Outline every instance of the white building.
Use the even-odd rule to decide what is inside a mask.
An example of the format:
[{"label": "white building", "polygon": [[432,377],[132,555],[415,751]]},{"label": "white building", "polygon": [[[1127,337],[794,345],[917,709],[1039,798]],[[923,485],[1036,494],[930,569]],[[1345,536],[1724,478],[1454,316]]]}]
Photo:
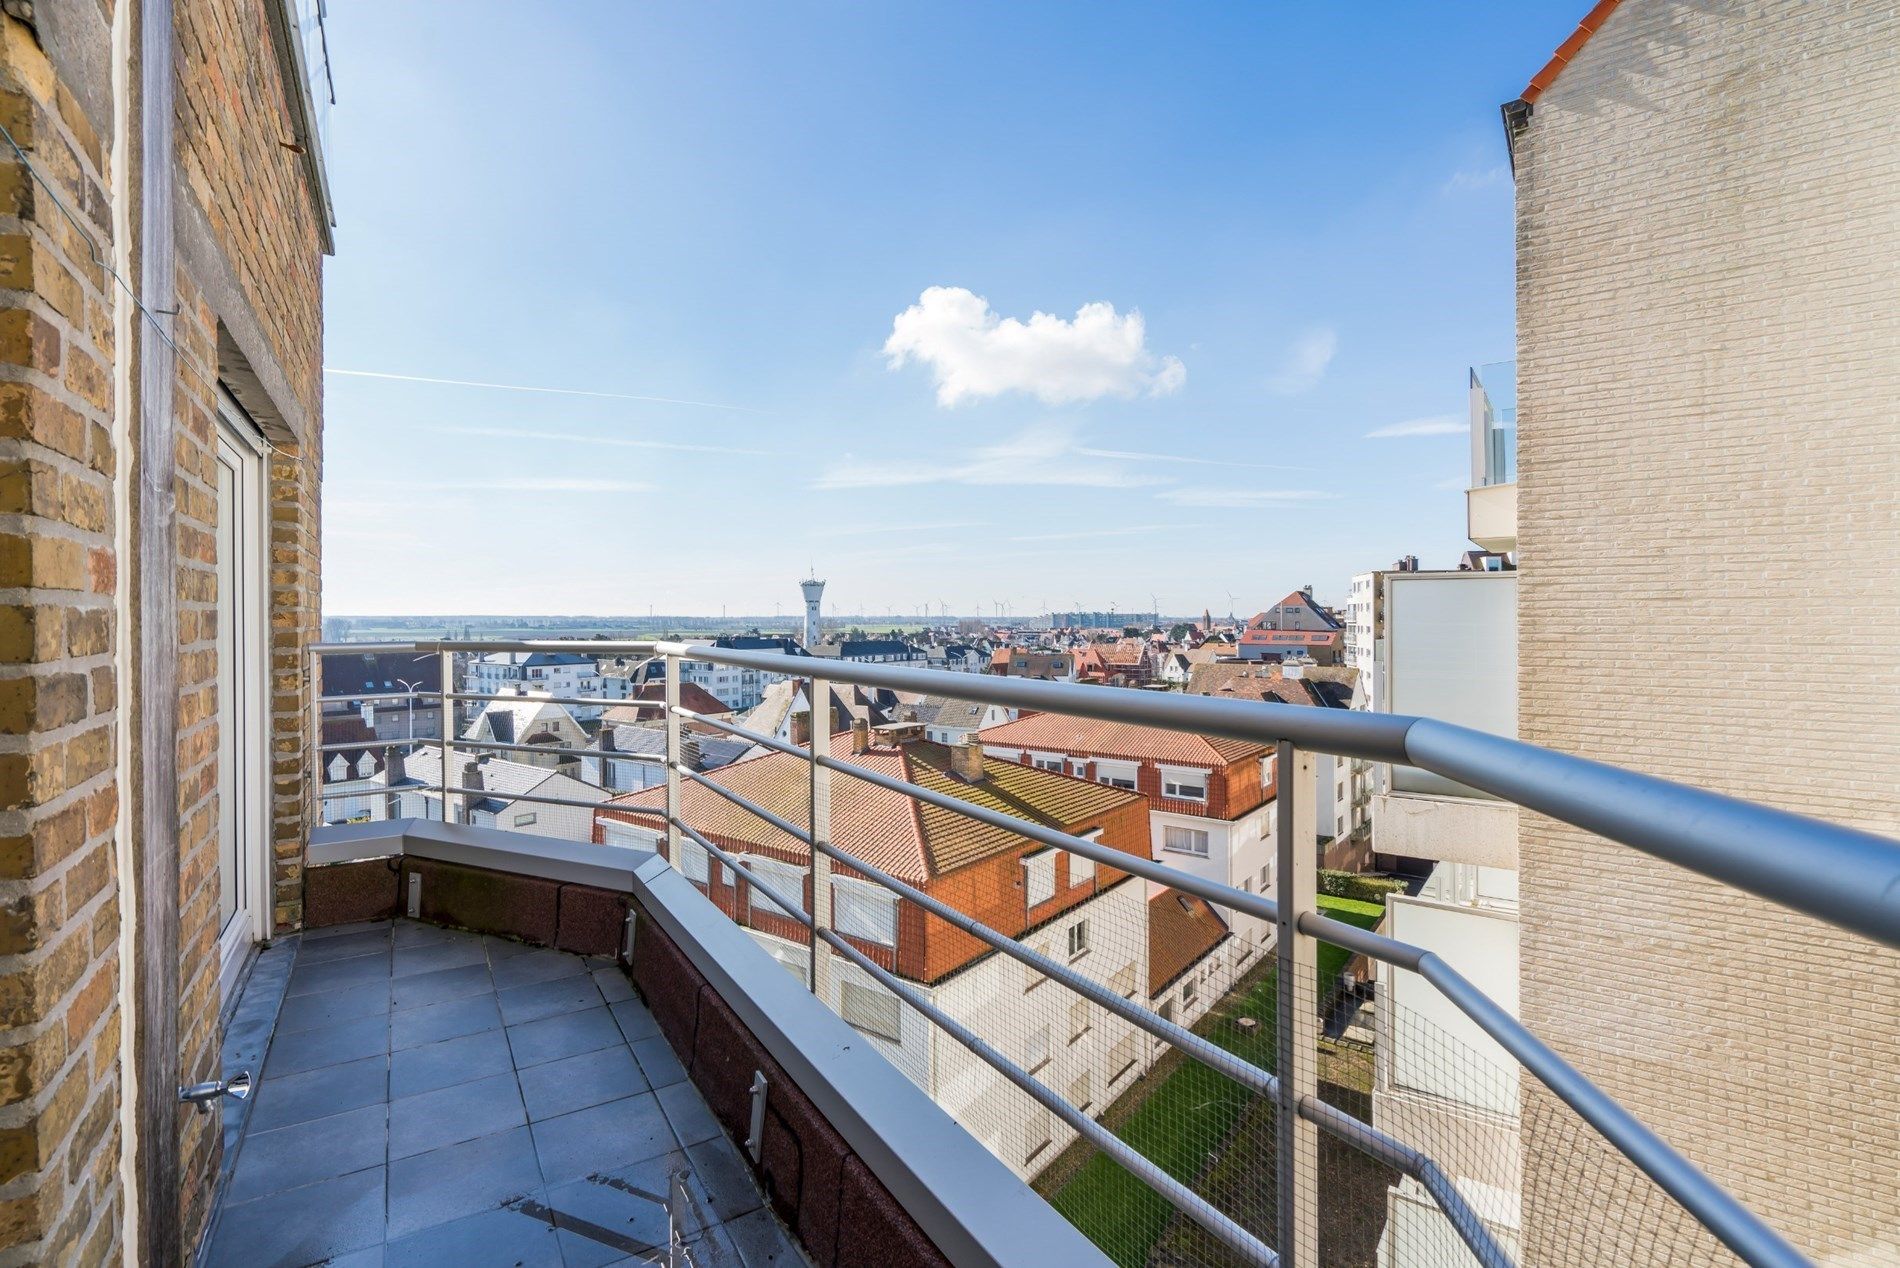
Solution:
[{"label": "white building", "polygon": [[[452,754],[458,768],[451,782],[455,787],[479,791],[449,794],[461,822],[568,840],[587,841],[593,840],[593,804],[606,800],[607,791],[566,774],[494,756],[475,758],[465,753]],[[443,819],[442,795],[414,785],[440,785],[441,753],[435,747],[424,747],[406,756],[391,781],[387,770],[375,780],[395,792],[396,818]],[[526,797],[545,797],[588,804],[573,806],[531,801]]]},{"label": "white building", "polygon": [[[603,675],[595,658],[575,653],[527,652],[496,652],[479,657],[468,664],[464,673],[468,691],[479,694],[534,693],[560,698],[614,700],[624,699],[628,693],[627,678]],[[598,708],[588,705],[573,706],[576,716],[587,721],[598,716],[605,704]]]}]

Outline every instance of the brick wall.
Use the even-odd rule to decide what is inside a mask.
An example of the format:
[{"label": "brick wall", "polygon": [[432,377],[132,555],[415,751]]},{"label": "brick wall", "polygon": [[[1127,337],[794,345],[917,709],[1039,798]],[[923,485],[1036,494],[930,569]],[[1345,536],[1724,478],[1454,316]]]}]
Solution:
[{"label": "brick wall", "polygon": [[[1894,621],[1900,535],[1893,499],[1900,486],[1900,220],[1892,120],[1900,106],[1900,6],[1839,0],[1689,3],[1624,3],[1542,97],[1516,145],[1519,280],[1520,734],[1527,740],[1821,817],[1900,835],[1900,631]],[[1529,814],[1521,826],[1522,1004],[1525,1021],[1810,1253],[1837,1254],[1900,1243],[1900,1079],[1900,955]],[[1721,1259],[1642,1178],[1589,1143],[1569,1113],[1533,1092],[1524,1109],[1526,1251],[1530,1263]],[[1605,660],[1601,649],[1631,627],[1669,631],[1664,654],[1643,666]],[[1763,634],[1795,624],[1816,635],[1784,643]]]},{"label": "brick wall", "polygon": [[[0,143],[0,1261],[99,1262],[115,1248],[124,1199],[118,1182],[118,1007],[115,736],[120,701],[113,667],[115,558],[112,483],[117,460],[111,445],[112,300],[84,238]],[[0,119],[98,241],[108,238],[102,142],[26,26],[0,15]]]}]

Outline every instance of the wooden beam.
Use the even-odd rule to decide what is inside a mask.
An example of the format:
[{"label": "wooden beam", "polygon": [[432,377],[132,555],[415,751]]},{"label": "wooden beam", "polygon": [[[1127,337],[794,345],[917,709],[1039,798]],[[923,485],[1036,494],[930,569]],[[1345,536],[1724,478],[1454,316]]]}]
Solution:
[{"label": "wooden beam", "polygon": [[139,107],[132,141],[139,148],[139,295],[146,313],[137,318],[137,421],[135,505],[131,539],[137,674],[134,769],[136,889],[134,1050],[127,1054],[138,1070],[136,1101],[139,1259],[150,1266],[183,1264],[179,1144],[179,856],[177,756],[178,652],[174,405],[175,353],[167,339],[176,298],[174,207],[174,32],[171,0],[141,0],[138,11]]}]

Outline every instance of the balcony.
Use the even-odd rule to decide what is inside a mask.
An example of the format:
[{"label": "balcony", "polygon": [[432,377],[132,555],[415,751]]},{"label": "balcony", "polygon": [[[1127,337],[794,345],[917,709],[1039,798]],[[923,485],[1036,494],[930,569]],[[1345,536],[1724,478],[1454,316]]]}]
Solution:
[{"label": "balcony", "polygon": [[1471,453],[1471,483],[1467,494],[1468,538],[1484,550],[1508,553],[1516,550],[1517,524],[1516,473],[1517,447],[1516,362],[1500,362],[1476,368],[1470,372],[1469,392]]},{"label": "balcony", "polygon": [[[935,746],[899,726],[873,736],[772,736],[680,706],[677,686],[652,707],[663,751],[611,755],[657,767],[656,785],[606,802],[527,789],[513,800],[586,810],[589,840],[537,836],[468,820],[496,791],[455,777],[385,789],[360,821],[313,830],[306,855],[306,934],[277,946],[254,1024],[234,1027],[235,1059],[264,1064],[211,1247],[238,1262],[247,1236],[280,1236],[321,1257],[460,1263],[471,1245],[525,1262],[602,1262],[615,1253],[713,1263],[1513,1263],[1536,1210],[1520,1210],[1510,1112],[1520,1084],[1544,1088],[1579,1140],[1569,1205],[1591,1211],[1604,1256],[1667,1223],[1698,1256],[1722,1245],[1752,1264],[1801,1264],[1801,1252],[1517,1021],[1513,993],[1409,940],[1406,919],[1376,933],[1315,893],[1311,762],[1318,751],[1385,764],[1398,784],[1437,780],[1438,793],[1552,816],[1893,945],[1900,923],[1883,893],[1900,884],[1900,844],[1613,769],[1444,722],[646,642],[559,646],[605,656],[688,657],[808,679],[815,700],[833,685],[932,694],[1274,746],[1283,785],[1267,892],[1183,873],[1151,857],[1132,794],[1056,772],[988,766],[977,745]],[[437,1037],[417,988],[468,990],[454,1012],[494,1017],[490,1075],[446,1051],[426,1053],[458,1082],[416,1093],[410,1052],[470,1037]],[[298,1121],[313,1044],[335,1058],[360,1028],[365,1087]],[[1349,1020],[1370,999],[1342,992],[1341,969],[1355,955],[1381,966],[1371,1051]],[[515,644],[431,644],[406,650],[443,657],[443,716],[454,720],[486,696],[453,689],[459,656]],[[458,723],[430,743],[440,773],[525,746],[469,738]],[[748,740],[754,754],[718,770],[695,770],[684,754],[695,732]],[[288,1153],[321,1178],[262,1192],[254,1175]],[[392,814],[415,792],[434,795],[443,821]],[[353,1112],[372,1126],[368,1140],[337,1121]],[[319,1046],[310,1019],[337,1022]]]}]

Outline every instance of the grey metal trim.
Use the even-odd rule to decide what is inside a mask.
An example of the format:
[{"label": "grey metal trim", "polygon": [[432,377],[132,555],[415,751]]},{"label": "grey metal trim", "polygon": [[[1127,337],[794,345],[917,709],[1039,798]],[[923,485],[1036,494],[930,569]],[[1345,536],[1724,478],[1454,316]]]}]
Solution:
[{"label": "grey metal trim", "polygon": [[1022,1264],[1108,1266],[1107,1258],[859,1035],[809,992],[787,989],[786,970],[679,873],[655,859],[635,872],[634,895],[642,909],[684,954],[943,1254],[960,1268],[1003,1268]]},{"label": "grey metal trim", "polygon": [[306,853],[307,865],[318,866],[373,858],[416,857],[625,892],[631,891],[635,872],[654,855],[653,851],[627,846],[572,841],[474,825],[408,818],[347,825],[328,825],[311,831]]}]

